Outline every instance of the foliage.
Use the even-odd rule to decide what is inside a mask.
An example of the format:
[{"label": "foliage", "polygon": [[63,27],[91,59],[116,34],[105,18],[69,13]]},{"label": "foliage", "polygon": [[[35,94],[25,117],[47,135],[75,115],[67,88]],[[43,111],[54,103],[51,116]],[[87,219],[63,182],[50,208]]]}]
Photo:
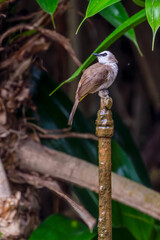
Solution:
[{"label": "foliage", "polygon": [[[99,13],[109,22],[114,26],[118,28],[112,33],[96,48],[94,52],[102,51],[107,48],[112,44],[124,34],[130,39],[134,42],[138,50],[141,54],[136,38],[133,28],[138,25],[145,21],[147,16],[147,20],[152,29],[153,33],[152,50],[154,49],[154,44],[155,38],[157,31],[160,26],[160,1],[152,0],[133,0],[133,2],[139,6],[145,8],[141,11],[129,18],[127,12],[121,3],[117,3],[121,0],[90,0],[87,8],[86,13],[84,18],[80,24],[76,32],[77,33],[82,24],[86,19],[95,15]],[[50,96],[56,91],[64,84],[72,81],[81,74],[81,72],[93,62],[95,58],[91,55],[75,73],[68,79],[59,85],[55,90],[51,92]],[[43,10],[47,12],[52,15],[54,12],[58,3],[57,0],[48,0],[46,5],[46,1],[42,0],[37,0]],[[122,21],[127,20],[124,22]],[[138,17],[138,22],[137,20]]]},{"label": "foliage", "polygon": [[141,7],[144,7],[145,5],[145,0],[133,0],[134,3]]},{"label": "foliage", "polygon": [[[106,8],[100,12],[100,15],[111,24],[115,27],[117,27],[127,20],[129,18],[127,13],[123,5],[119,2],[117,3],[112,5]],[[131,29],[124,33],[124,35],[134,43],[141,55],[143,55],[142,54],[139,48],[136,38],[135,32],[133,28],[131,28]]]},{"label": "foliage", "polygon": [[[93,16],[98,13],[107,21],[111,23],[116,29],[108,36],[104,40],[96,49],[94,52],[102,51],[109,47],[123,35],[130,39],[135,45],[140,53],[141,53],[137,42],[134,27],[147,20],[151,27],[153,32],[153,37],[152,50],[154,47],[155,36],[160,25],[160,5],[159,1],[153,0],[133,0],[134,3],[143,8],[131,17],[129,17],[123,3],[118,0],[90,0],[85,17],[77,29],[79,29],[82,23],[88,18]],[[48,95],[51,89],[55,89],[54,92],[65,83],[73,81],[87,67],[95,60],[95,56],[91,55],[87,59],[70,78],[57,87],[46,73],[42,73],[39,69],[33,67],[33,81],[30,87],[34,102],[37,107],[37,112],[32,113],[40,126],[46,129],[54,129],[66,127],[67,121],[72,104],[62,91],[49,98]],[[112,171],[147,186],[151,187],[149,179],[139,153],[127,129],[116,115],[114,115],[115,127],[115,135],[112,141]],[[113,239],[149,240],[154,239],[160,239],[160,228],[159,224],[155,219],[132,208],[124,205],[118,202],[113,201]],[[88,229],[80,222],[72,220],[60,215],[52,215],[41,224],[31,235],[30,240],[41,239],[71,239],[95,239],[97,232],[95,228],[93,233],[89,233]],[[97,143],[92,140],[82,139],[62,139],[56,140],[43,140],[43,144],[55,149],[59,150],[86,160],[95,164],[98,162],[97,153]],[[98,195],[86,189],[81,189],[77,187],[73,186],[72,191],[76,194],[78,198],[85,207],[94,217],[98,218]],[[81,113],[77,111],[73,125],[73,131],[82,132],[94,132],[94,127],[93,120],[87,120]],[[50,15],[54,26],[55,26],[53,16],[58,5],[58,0],[36,0],[42,9]],[[31,30],[21,33],[21,28],[16,28],[19,35],[14,35],[9,40],[10,45],[20,37],[28,37],[38,31],[49,29],[44,29],[39,26],[36,30]],[[18,74],[22,77],[20,63],[17,68],[21,72],[15,71],[15,81]],[[24,60],[26,55],[33,59],[34,50],[31,55],[23,54]],[[18,57],[18,50],[16,54],[18,59],[23,59]],[[8,60],[15,59],[10,56]],[[14,72],[8,69],[8,72]],[[5,0],[0,0],[1,3]],[[43,27],[47,26],[42,24]]]},{"label": "foliage", "polygon": [[[121,3],[118,4],[116,3],[120,1],[112,0],[101,0],[100,3],[102,4],[96,4],[97,0],[90,0],[86,13],[86,15],[82,22],[80,24],[77,30],[78,31],[80,27],[87,17],[90,17],[96,15],[94,14],[100,13],[103,17],[105,13],[104,18],[112,24],[112,25],[117,27],[115,31],[114,31],[96,48],[94,52],[97,52],[102,51],[106,49],[123,35],[127,32],[128,37],[134,42],[139,52],[141,53],[138,44],[136,40],[135,34],[132,29],[132,33],[127,31],[129,30],[140,24],[146,20],[146,16],[147,16],[147,20],[151,27],[153,32],[153,37],[152,50],[154,49],[154,45],[155,37],[157,31],[160,25],[160,1],[152,0],[146,0],[146,2],[142,0],[133,0],[133,2],[139,6],[144,7],[144,8],[129,18],[125,9]],[[72,81],[81,74],[83,70],[91,64],[95,59],[96,58],[91,55],[90,55],[78,70],[68,79],[62,83],[54,90],[49,94],[51,95],[56,91],[64,84]],[[101,12],[102,9],[106,9],[113,4],[114,8],[107,9],[109,14],[106,15],[105,12]],[[127,19],[125,22],[122,22],[122,20]],[[124,16],[121,20],[120,16]]]},{"label": "foliage", "polygon": [[146,0],[145,2],[146,14],[148,22],[150,25],[152,29],[153,33],[152,50],[154,49],[154,44],[155,38],[157,31],[160,26],[160,1],[154,0]]},{"label": "foliage", "polygon": [[52,0],[46,0],[48,1],[44,0],[46,1],[40,0],[36,0],[42,9],[49,14],[54,14],[55,11],[58,4],[58,0],[50,1]]},{"label": "foliage", "polygon": [[67,217],[60,215],[56,214],[58,215],[52,215],[48,218],[34,231],[29,239],[30,240],[63,240],[61,239],[70,240],[82,240],[80,239],[86,240],[90,240],[98,234],[94,231],[93,233],[90,233],[88,228],[83,224],[80,222],[79,221],[70,219]]},{"label": "foliage", "polygon": [[[137,13],[128,19],[113,31],[100,45],[96,48],[94,52],[99,52],[104,50],[114,43],[117,39],[121,37],[125,32],[138,25],[142,22],[144,22],[146,18],[144,9],[143,11],[142,9],[141,11]],[[63,82],[54,90],[50,93],[50,96],[55,92],[64,84],[72,81],[80,75],[84,69],[88,67],[95,59],[95,58],[96,57],[91,54],[87,59],[76,71],[70,78]]]},{"label": "foliage", "polygon": [[53,15],[56,9],[58,4],[58,0],[53,0],[55,1],[51,0],[44,0],[46,1],[42,0],[36,0],[37,2],[43,10],[49,14],[50,14],[53,25],[54,29],[55,28],[55,24],[54,22]]},{"label": "foliage", "polygon": [[80,24],[76,32],[76,34],[77,34],[83,22],[88,18],[93,16],[102,10],[110,6],[111,5],[116,3],[120,1],[121,0],[102,0],[104,1],[100,0],[90,0],[88,6],[87,10],[86,11],[85,17],[84,18]]}]

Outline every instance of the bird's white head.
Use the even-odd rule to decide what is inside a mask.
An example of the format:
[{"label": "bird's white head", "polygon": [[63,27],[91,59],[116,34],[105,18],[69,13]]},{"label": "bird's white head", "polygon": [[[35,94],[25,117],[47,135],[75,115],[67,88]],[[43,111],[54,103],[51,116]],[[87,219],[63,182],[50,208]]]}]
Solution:
[{"label": "bird's white head", "polygon": [[97,56],[98,60],[98,62],[103,64],[112,63],[118,63],[118,62],[114,55],[109,51],[104,51],[100,53],[93,53],[93,55]]}]

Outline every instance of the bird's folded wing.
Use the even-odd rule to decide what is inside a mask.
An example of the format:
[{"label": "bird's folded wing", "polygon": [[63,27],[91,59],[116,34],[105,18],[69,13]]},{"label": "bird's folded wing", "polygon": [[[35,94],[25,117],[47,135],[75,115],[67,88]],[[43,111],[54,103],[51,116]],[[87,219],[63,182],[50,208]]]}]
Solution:
[{"label": "bird's folded wing", "polygon": [[96,63],[85,70],[81,78],[77,91],[80,100],[83,96],[84,96],[88,94],[96,92],[96,91],[103,83],[107,81],[108,72],[109,72],[106,66],[102,64],[98,63]]}]

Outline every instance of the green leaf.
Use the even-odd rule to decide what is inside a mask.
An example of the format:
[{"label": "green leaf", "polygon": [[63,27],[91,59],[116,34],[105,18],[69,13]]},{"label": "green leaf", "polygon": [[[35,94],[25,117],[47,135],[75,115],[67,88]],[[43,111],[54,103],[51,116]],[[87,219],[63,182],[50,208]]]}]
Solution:
[{"label": "green leaf", "polygon": [[145,7],[145,1],[143,0],[133,0],[133,2],[137,5],[141,7]]},{"label": "green leaf", "polygon": [[151,237],[152,232],[154,229],[154,225],[155,221],[152,217],[148,216],[145,214],[141,213],[138,211],[128,206],[126,206],[123,204],[119,203],[115,201],[112,201],[112,217],[113,215],[112,224],[115,226],[124,227],[128,229],[132,234],[135,238],[137,240],[151,240],[150,235]]},{"label": "green leaf", "polygon": [[92,240],[97,234],[96,232],[90,233],[88,228],[83,224],[80,222],[76,220],[73,220],[67,217],[57,214],[56,215],[52,215],[46,219],[43,223],[39,225],[37,229],[32,233],[29,239],[30,240],[83,240]]},{"label": "green leaf", "polygon": [[[156,225],[154,227],[150,240],[154,239],[155,240],[159,240],[160,238],[160,221],[156,221],[159,223],[156,223]],[[158,224],[158,225],[157,226],[157,224]]]},{"label": "green leaf", "polygon": [[113,240],[136,240],[133,236],[129,231],[127,228],[119,227],[114,227],[112,230],[112,236]]},{"label": "green leaf", "polygon": [[58,0],[36,0],[37,2],[44,11],[51,15],[53,15],[53,14],[55,11],[58,4]]},{"label": "green leaf", "polygon": [[146,0],[145,3],[146,14],[148,22],[151,27],[153,32],[152,49],[153,50],[154,50],[154,46],[155,38],[157,31],[160,26],[160,1],[158,0]]},{"label": "green leaf", "polygon": [[114,139],[118,142],[121,147],[127,154],[134,166],[135,170],[138,174],[140,178],[144,185],[150,188],[151,186],[151,184],[148,176],[147,171],[144,167],[144,164],[139,151],[133,140],[129,130],[125,125],[117,114],[113,112],[114,126],[115,130]]},{"label": "green leaf", "polygon": [[138,175],[136,171],[133,163],[129,157],[120,145],[113,139],[112,140],[112,170],[120,175],[135,181],[135,182],[142,183],[142,181]]},{"label": "green leaf", "polygon": [[53,26],[55,29],[55,24],[54,22],[53,15],[56,9],[58,4],[58,0],[36,0],[37,2],[43,10],[49,14],[50,14]]},{"label": "green leaf", "polygon": [[[128,13],[126,11],[123,5],[119,2],[106,8],[100,12],[100,16],[101,15],[111,24],[115,27],[117,27],[121,25],[122,23],[128,19],[129,19]],[[139,52],[141,56],[142,54],[140,50],[139,46],[137,42],[135,33],[134,29],[131,29],[124,34],[127,38],[128,38],[134,43],[137,48],[137,49]]]},{"label": "green leaf", "polygon": [[[126,32],[130,29],[138,25],[146,20],[145,10],[143,9],[131,17],[122,24],[111,33],[100,45],[96,48],[94,52],[100,52],[105,50],[111,45],[118,39]],[[91,55],[90,55],[86,61],[81,65],[81,67],[77,69],[75,73],[68,79],[63,82],[55,89],[50,93],[50,96],[55,92],[63,85],[72,81],[80,75],[84,69],[88,67],[95,59],[95,56]]]},{"label": "green leaf", "polygon": [[90,0],[86,13],[86,17],[90,17],[94,15],[102,10],[107,7],[120,1],[121,0]]},{"label": "green leaf", "polygon": [[80,24],[76,32],[76,34],[77,34],[83,22],[88,18],[93,16],[105,8],[109,7],[111,5],[116,3],[120,1],[121,0],[90,0],[89,4],[88,5],[85,17]]}]

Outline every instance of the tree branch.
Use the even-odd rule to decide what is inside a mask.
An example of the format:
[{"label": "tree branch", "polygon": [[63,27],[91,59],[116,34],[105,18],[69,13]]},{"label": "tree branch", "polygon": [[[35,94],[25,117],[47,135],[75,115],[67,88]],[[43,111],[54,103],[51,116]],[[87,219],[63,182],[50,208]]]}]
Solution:
[{"label": "tree branch", "polygon": [[[98,167],[92,164],[85,161],[61,152],[47,148],[31,140],[24,141],[19,147],[17,154],[19,158],[20,162],[20,168],[24,170],[31,171],[36,171],[44,175],[48,175],[55,178],[72,183],[77,185],[91,190],[98,193]],[[144,213],[148,214],[153,217],[160,220],[160,195],[159,193],[144,186],[128,179],[120,176],[112,172],[112,199],[116,200],[122,203],[135,208]]]}]

